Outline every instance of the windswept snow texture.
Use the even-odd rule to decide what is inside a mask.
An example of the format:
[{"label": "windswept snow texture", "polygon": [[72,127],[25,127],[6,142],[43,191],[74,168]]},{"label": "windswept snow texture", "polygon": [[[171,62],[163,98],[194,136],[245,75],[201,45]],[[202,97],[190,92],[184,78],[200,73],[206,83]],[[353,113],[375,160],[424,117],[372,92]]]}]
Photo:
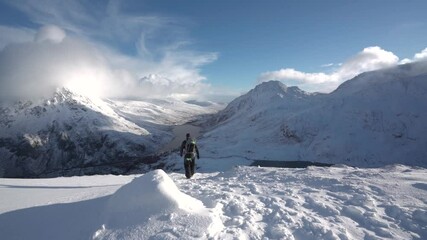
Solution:
[{"label": "windswept snow texture", "polygon": [[288,87],[277,81],[264,82],[246,94],[236,99],[207,123],[210,129],[200,142],[200,149],[206,152],[204,156],[215,158],[220,157],[239,156],[254,160],[297,161],[295,160],[331,163],[342,163],[354,166],[375,167],[396,163],[427,167],[427,62],[399,66],[395,68],[365,73],[344,83],[335,92],[328,94],[311,94],[294,87]]},{"label": "windswept snow texture", "polygon": [[225,171],[206,173],[196,173],[193,179],[187,180],[183,173],[172,173],[168,175],[160,169],[141,176],[95,176],[34,180],[12,179],[0,179],[0,231],[2,239],[198,239],[293,239],[297,240],[324,239],[427,239],[427,169],[395,165],[381,168],[364,169],[342,166],[328,168],[310,167],[306,169],[288,169],[249,167],[238,167]]}]

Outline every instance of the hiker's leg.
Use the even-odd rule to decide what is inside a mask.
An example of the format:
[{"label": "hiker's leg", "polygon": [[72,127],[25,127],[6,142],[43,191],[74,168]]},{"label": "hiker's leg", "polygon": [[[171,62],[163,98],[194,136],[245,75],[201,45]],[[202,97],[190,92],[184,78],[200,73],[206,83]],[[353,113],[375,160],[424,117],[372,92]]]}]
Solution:
[{"label": "hiker's leg", "polygon": [[190,161],[188,161],[184,159],[184,161],[185,175],[188,179],[189,178],[192,176],[191,169],[191,165]]},{"label": "hiker's leg", "polygon": [[195,157],[193,157],[191,163],[191,175],[194,175],[195,171]]}]

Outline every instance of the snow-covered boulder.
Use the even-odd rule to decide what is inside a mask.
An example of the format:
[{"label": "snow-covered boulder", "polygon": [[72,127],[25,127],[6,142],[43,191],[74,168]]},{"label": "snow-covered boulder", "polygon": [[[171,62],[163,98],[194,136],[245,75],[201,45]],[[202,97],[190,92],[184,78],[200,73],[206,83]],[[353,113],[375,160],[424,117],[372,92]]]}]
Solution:
[{"label": "snow-covered boulder", "polygon": [[178,239],[201,238],[212,237],[224,227],[215,208],[211,209],[206,208],[201,201],[181,192],[170,177],[162,170],[155,170],[135,179],[130,183],[125,185],[112,195],[107,204],[104,213],[104,223],[94,235],[94,239],[120,239],[124,237],[128,239],[165,239]]}]

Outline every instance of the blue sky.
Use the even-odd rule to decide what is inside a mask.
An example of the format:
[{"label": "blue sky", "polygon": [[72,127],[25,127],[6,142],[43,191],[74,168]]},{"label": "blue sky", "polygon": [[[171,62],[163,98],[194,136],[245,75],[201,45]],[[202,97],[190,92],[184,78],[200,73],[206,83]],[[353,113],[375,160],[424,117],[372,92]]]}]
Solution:
[{"label": "blue sky", "polygon": [[[305,90],[327,92],[331,91],[344,81],[362,72],[427,58],[427,1],[417,0],[390,0],[350,1],[346,0],[304,1],[256,1],[252,0],[188,1],[157,0],[149,1],[61,1],[45,0],[37,1],[23,0],[19,1],[0,1],[0,61],[8,63],[7,52],[12,55],[11,45],[28,44],[39,36],[45,34],[46,39],[64,34],[66,40],[62,37],[50,44],[55,51],[40,64],[39,68],[52,69],[55,65],[49,59],[60,59],[58,68],[74,69],[72,73],[63,71],[55,74],[74,75],[75,86],[86,84],[89,80],[80,75],[95,77],[93,88],[101,88],[96,84],[101,84],[105,94],[114,90],[113,96],[167,94],[186,98],[225,99],[247,91],[260,82],[272,79],[280,80],[288,85],[296,85]],[[22,58],[39,59],[41,41],[31,44],[30,51]],[[85,69],[70,64],[68,49],[73,49],[73,58],[93,65]],[[4,81],[12,75],[3,73],[0,68],[0,75]],[[42,74],[39,78],[54,78]],[[40,85],[52,85],[52,81],[48,82]],[[34,64],[28,63],[30,69]],[[22,62],[18,59],[14,64]]]},{"label": "blue sky", "polygon": [[[231,81],[236,88],[244,81],[251,85],[256,78],[261,72],[286,67],[290,67],[310,72],[322,71],[322,65],[332,63],[340,63],[365,48],[371,46],[379,46],[402,57],[411,57],[417,52],[427,47],[427,1],[333,1],[218,1],[194,1],[190,5],[178,3],[164,12],[188,17],[196,23],[191,32],[196,39],[198,46],[207,51],[219,52],[219,58],[217,62],[206,67],[204,72],[215,80],[225,84]],[[163,9],[168,9],[164,3],[152,8]]]}]

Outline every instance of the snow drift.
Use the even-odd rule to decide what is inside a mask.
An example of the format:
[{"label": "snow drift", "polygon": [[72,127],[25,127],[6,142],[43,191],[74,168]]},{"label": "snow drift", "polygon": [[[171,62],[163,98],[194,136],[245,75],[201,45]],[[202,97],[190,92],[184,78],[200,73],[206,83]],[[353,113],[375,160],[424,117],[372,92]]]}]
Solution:
[{"label": "snow drift", "polygon": [[[205,207],[201,201],[181,192],[170,177],[163,170],[155,170],[135,179],[130,183],[124,186],[111,196],[104,211],[105,224],[94,234],[94,239],[120,239],[124,235],[128,239],[148,239],[152,237],[159,239],[177,238],[181,239],[196,238],[206,238],[214,236],[223,227],[218,215]],[[173,229],[168,227],[174,225]]]}]

